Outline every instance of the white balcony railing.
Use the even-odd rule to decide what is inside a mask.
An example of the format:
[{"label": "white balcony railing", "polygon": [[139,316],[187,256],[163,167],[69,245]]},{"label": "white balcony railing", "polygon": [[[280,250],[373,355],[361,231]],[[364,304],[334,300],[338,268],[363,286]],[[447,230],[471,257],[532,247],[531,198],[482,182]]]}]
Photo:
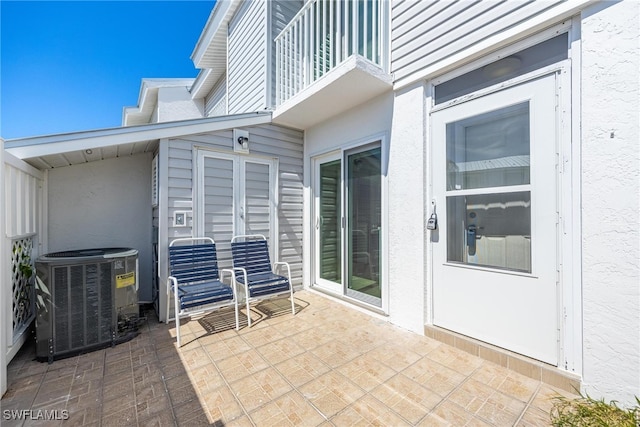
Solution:
[{"label": "white balcony railing", "polygon": [[388,28],[388,0],[310,0],[306,4],[276,38],[276,103],[279,105],[294,96],[351,56],[358,55],[381,67],[384,71],[388,72],[389,33]]}]

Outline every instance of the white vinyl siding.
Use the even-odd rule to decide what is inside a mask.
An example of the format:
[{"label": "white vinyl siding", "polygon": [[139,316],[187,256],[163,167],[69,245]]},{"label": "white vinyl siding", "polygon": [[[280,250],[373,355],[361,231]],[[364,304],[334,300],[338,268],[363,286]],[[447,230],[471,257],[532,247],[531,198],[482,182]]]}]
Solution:
[{"label": "white vinyl siding", "polygon": [[205,98],[205,116],[208,117],[227,115],[227,88],[226,75],[223,75],[216,84],[211,91]]},{"label": "white vinyl siding", "polygon": [[267,46],[268,42],[266,12],[266,1],[255,0],[249,3],[240,10],[229,26],[228,49],[228,114],[244,113],[262,110],[267,106],[266,92],[267,72]]},{"label": "white vinyl siding", "polygon": [[[270,124],[244,128],[250,135],[250,155],[276,159],[277,169],[277,219],[278,227],[274,233],[278,240],[277,261],[290,262],[293,281],[295,285],[302,285],[303,176],[303,132]],[[178,237],[187,237],[192,235],[193,221],[189,215],[186,227],[173,227],[173,215],[176,210],[196,211],[193,196],[198,187],[193,182],[193,150],[198,147],[214,150],[224,154],[218,157],[234,156],[232,145],[232,129],[207,134],[195,135],[169,140],[168,179],[168,240]],[[264,195],[258,174],[265,172],[260,162],[249,166],[246,193],[251,195],[249,203],[252,232],[265,219],[259,210],[260,196]],[[205,199],[205,203],[219,205],[221,215],[216,220],[221,228],[228,227],[228,219],[229,199],[223,200],[224,179],[229,184],[228,164],[222,162],[218,167],[221,180],[215,183],[210,178],[206,183],[205,192],[210,195],[219,194],[218,198],[210,197]],[[224,265],[224,254],[221,254],[221,265]],[[211,236],[220,240],[218,236]]]},{"label": "white vinyl siding", "polygon": [[484,1],[438,2],[407,0],[393,2],[392,15],[391,69],[396,81],[426,68],[482,41],[536,16],[562,3],[562,0],[548,1],[510,1],[502,2]]}]

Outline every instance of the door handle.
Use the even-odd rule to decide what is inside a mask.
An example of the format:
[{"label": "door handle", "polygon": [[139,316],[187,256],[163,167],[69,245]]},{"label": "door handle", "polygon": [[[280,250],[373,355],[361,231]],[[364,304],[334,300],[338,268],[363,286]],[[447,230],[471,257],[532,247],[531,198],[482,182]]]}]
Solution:
[{"label": "door handle", "polygon": [[477,228],[475,224],[470,224],[467,228],[467,241],[468,255],[473,256],[476,254],[476,242]]}]

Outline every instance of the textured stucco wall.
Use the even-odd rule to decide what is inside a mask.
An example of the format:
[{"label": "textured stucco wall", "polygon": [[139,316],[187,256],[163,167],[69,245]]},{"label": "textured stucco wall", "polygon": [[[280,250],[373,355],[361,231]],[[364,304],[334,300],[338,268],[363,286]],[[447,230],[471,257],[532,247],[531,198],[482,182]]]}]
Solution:
[{"label": "textured stucco wall", "polygon": [[50,170],[48,178],[48,220],[49,252],[87,248],[114,247],[130,247],[139,250],[139,269],[140,277],[139,300],[144,301],[151,301],[152,255],[151,251],[152,233],[151,188],[151,153],[133,156],[116,158],[59,168]]},{"label": "textured stucco wall", "polygon": [[157,117],[155,121],[162,122],[200,118],[204,117],[204,103],[203,99],[192,100],[192,96],[187,87],[167,87],[158,89]]},{"label": "textured stucco wall", "polygon": [[424,125],[426,116],[424,109],[425,101],[424,84],[421,82],[394,93],[394,108],[390,139],[389,168],[389,196],[388,200],[389,218],[389,277],[390,283],[389,310],[394,323],[420,334],[424,334],[425,257],[424,248],[425,225],[424,216],[425,196],[424,158],[425,146]]},{"label": "textured stucco wall", "polygon": [[640,173],[639,94],[640,46],[639,15],[640,3],[631,0],[618,3],[607,2],[596,5],[582,13],[581,121],[582,231],[582,250],[584,390],[593,396],[619,400],[623,404],[634,404],[634,395],[640,396],[640,283],[639,268],[640,252],[639,215]]}]

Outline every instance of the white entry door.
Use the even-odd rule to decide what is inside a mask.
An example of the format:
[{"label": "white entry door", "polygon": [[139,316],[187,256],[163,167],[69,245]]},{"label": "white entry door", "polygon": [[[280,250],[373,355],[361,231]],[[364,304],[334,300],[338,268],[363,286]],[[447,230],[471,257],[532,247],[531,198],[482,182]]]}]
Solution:
[{"label": "white entry door", "polygon": [[277,189],[276,185],[277,165],[275,160],[248,156],[222,153],[200,150],[198,156],[198,173],[199,177],[198,194],[198,235],[213,238],[216,243],[220,268],[227,268],[231,266],[230,240],[234,235],[251,234],[262,234],[267,238],[272,259],[276,259],[277,249],[276,229],[277,225],[276,211]]},{"label": "white entry door", "polygon": [[438,229],[431,232],[433,255],[433,320],[436,325],[554,365],[558,364],[558,300],[556,147],[557,137],[556,88],[555,74],[432,113],[433,159],[432,163],[433,203],[438,221]]}]

